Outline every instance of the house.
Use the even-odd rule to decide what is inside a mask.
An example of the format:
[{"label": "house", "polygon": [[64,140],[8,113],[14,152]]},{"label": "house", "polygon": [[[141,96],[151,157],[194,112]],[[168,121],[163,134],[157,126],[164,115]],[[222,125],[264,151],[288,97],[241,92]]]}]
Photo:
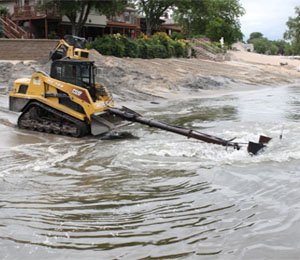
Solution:
[{"label": "house", "polygon": [[[61,18],[55,6],[53,5],[45,10],[46,9],[41,8],[41,4],[44,1],[32,0],[0,0],[0,5],[9,8],[10,18],[6,18],[6,27],[15,27],[15,29],[20,30],[22,29],[29,34],[25,35],[25,33],[22,38],[47,38],[49,30],[57,27],[61,19]],[[17,34],[12,36],[16,36],[10,38],[19,38]],[[13,28],[9,31],[13,34],[14,32]]]},{"label": "house", "polygon": [[135,38],[139,35],[141,31],[140,18],[138,14],[136,9],[129,7],[127,7],[124,12],[108,18],[107,25],[105,29],[105,34],[112,34],[119,33],[123,35],[125,35],[130,38]]},{"label": "house", "polygon": [[[11,32],[7,34],[8,37],[13,38],[45,38],[57,36],[61,37],[66,34],[71,34],[71,24],[66,16],[61,16],[58,11],[56,6],[52,5],[46,8],[41,8],[42,4],[47,3],[47,0],[0,0],[0,5],[8,8],[11,15],[10,18],[6,18],[5,23],[6,28],[11,27]],[[82,33],[84,37],[92,39],[100,35],[118,33],[135,38],[140,32],[140,20],[136,10],[133,8],[128,7],[124,12],[114,16],[108,17],[101,15],[95,10],[91,11],[88,17]],[[24,31],[26,32],[13,35],[15,30]]]},{"label": "house", "polygon": [[[173,32],[181,33],[183,28],[172,19],[172,15],[170,14],[170,10],[168,11],[166,11],[163,16],[160,17],[160,25],[158,29],[151,32],[153,33],[160,32],[164,32],[171,36]],[[146,19],[147,18],[143,17],[141,19],[140,17],[141,31],[142,33],[147,34]]]},{"label": "house", "polygon": [[[81,35],[82,36],[88,39],[93,39],[100,35],[101,37],[104,33],[104,29],[106,28],[107,24],[108,21],[106,16],[104,15],[100,15],[96,10],[92,9],[89,14]],[[63,16],[60,25],[60,29],[56,28],[56,33],[61,37],[64,35],[68,34],[72,34],[71,25],[70,21],[69,20],[66,16]]]},{"label": "house", "polygon": [[174,32],[181,33],[182,31],[182,27],[177,23],[174,20],[168,12],[165,12],[164,17],[162,17],[163,22],[160,27],[160,31],[167,33],[170,37]]},{"label": "house", "polygon": [[[140,34],[140,19],[135,8],[127,7],[124,12],[108,17],[99,14],[96,10],[92,10],[89,15],[86,23],[83,29],[82,36],[88,39],[89,38],[93,39],[99,36],[110,34],[114,34],[119,33],[128,37],[133,38]],[[67,17],[63,16],[61,26],[62,24],[63,34],[71,34],[71,30],[70,23]]]}]

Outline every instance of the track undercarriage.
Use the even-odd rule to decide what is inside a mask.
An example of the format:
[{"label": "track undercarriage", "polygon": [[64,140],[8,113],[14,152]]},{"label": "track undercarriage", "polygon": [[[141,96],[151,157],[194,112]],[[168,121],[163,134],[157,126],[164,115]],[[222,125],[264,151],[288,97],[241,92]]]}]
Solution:
[{"label": "track undercarriage", "polygon": [[18,120],[18,125],[20,128],[33,130],[35,131],[51,133],[65,135],[75,137],[81,137],[89,134],[90,130],[89,126],[86,123],[69,116],[66,114],[51,108],[43,104],[36,102],[31,102],[26,108],[21,115]]}]

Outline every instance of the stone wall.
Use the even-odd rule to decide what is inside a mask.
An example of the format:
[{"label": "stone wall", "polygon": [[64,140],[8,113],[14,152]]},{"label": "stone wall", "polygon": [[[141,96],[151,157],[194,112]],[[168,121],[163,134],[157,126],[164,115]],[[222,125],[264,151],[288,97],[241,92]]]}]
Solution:
[{"label": "stone wall", "polygon": [[49,56],[49,52],[55,47],[59,40],[30,39],[0,39],[0,60],[35,60],[44,61],[48,60]]}]

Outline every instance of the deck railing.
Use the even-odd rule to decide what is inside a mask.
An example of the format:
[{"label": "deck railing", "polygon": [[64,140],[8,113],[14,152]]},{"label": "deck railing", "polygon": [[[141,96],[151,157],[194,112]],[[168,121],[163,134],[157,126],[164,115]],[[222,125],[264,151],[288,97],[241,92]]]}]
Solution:
[{"label": "deck railing", "polygon": [[22,28],[19,26],[9,18],[7,17],[0,17],[0,22],[2,25],[3,32],[6,37],[9,38],[15,39],[20,38],[28,39],[31,38],[30,35],[30,33],[26,31]]},{"label": "deck railing", "polygon": [[48,9],[43,9],[38,6],[28,5],[20,6],[15,4],[14,8],[14,12],[12,16],[13,21],[14,20],[28,20],[41,18],[60,19],[61,17],[55,5],[47,8]]}]

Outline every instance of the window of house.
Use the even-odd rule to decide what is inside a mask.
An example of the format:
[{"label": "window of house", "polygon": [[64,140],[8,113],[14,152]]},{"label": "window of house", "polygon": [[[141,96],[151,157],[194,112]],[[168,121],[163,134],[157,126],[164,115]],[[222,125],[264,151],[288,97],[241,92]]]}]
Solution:
[{"label": "window of house", "polygon": [[129,12],[124,12],[124,18],[125,22],[130,22],[130,16]]}]

